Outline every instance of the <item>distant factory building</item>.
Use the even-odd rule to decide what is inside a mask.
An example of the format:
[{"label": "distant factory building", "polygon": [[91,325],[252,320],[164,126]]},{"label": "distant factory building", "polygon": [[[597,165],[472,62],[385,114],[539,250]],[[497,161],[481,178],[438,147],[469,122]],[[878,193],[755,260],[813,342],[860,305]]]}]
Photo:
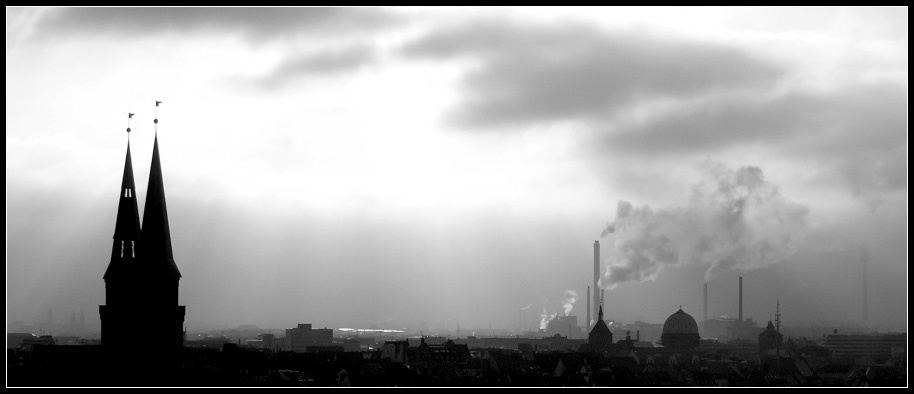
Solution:
[{"label": "distant factory building", "polygon": [[701,325],[701,334],[706,339],[716,339],[721,342],[728,343],[732,341],[745,342],[752,342],[765,330],[750,318],[744,319],[743,296],[743,277],[739,277],[739,289],[738,318],[734,319],[726,316],[714,319],[707,319],[708,298],[708,287],[705,283],[704,290],[704,305],[705,303],[704,319]]},{"label": "distant factory building", "polygon": [[286,329],[286,348],[294,352],[302,353],[319,351],[323,349],[329,349],[333,345],[333,329],[324,328],[322,329],[312,329],[312,324],[300,324],[295,328]]},{"label": "distant factory building", "polygon": [[664,347],[678,349],[690,349],[699,347],[700,338],[696,321],[688,314],[683,311],[681,307],[678,311],[667,318],[664,324],[663,331],[661,338],[661,343]]},{"label": "distant factory building", "polygon": [[825,347],[829,349],[834,357],[870,357],[874,360],[879,361],[892,357],[894,347],[896,353],[904,350],[907,346],[906,334],[887,334],[865,335],[861,334],[853,335],[835,334],[826,336]]},{"label": "distant factory building", "polygon": [[725,343],[738,340],[749,341],[756,339],[765,329],[759,327],[757,323],[750,318],[741,321],[737,319],[725,318],[719,318],[717,319],[710,319],[704,322],[703,331],[705,338],[712,338]]},{"label": "distant factory building", "polygon": [[633,323],[625,325],[625,329],[638,333],[639,341],[654,342],[659,342],[663,331],[663,324],[648,323],[641,321],[636,321]]},{"label": "distant factory building", "polygon": [[549,321],[546,328],[545,333],[548,337],[557,334],[564,336],[570,339],[583,339],[584,335],[581,327],[578,327],[577,316],[557,316]]}]

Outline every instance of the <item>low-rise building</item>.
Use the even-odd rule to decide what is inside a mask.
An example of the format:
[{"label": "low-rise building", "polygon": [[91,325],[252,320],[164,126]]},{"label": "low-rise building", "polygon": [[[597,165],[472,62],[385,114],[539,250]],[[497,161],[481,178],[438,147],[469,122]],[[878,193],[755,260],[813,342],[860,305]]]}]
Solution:
[{"label": "low-rise building", "polygon": [[853,334],[849,335],[841,334],[833,334],[826,337],[825,347],[831,350],[833,357],[869,357],[878,362],[892,358],[892,348],[906,348],[906,334]]},{"label": "low-rise building", "polygon": [[322,329],[313,329],[311,324],[300,324],[295,328],[286,329],[286,348],[294,352],[304,353],[308,351],[308,347],[324,347],[333,346],[333,329],[324,328]]}]

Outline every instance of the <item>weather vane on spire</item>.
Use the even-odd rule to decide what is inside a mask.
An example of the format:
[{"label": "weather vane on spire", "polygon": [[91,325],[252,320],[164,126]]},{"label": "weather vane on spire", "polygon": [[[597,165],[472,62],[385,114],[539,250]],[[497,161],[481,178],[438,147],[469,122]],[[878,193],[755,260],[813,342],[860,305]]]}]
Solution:
[{"label": "weather vane on spire", "polygon": [[129,138],[129,134],[131,131],[130,124],[130,120],[134,115],[134,113],[128,113],[128,125],[127,130],[128,136]]},{"label": "weather vane on spire", "polygon": [[156,105],[154,122],[155,126],[155,131],[157,134],[157,126],[158,122],[157,115],[157,110],[162,101],[156,100],[155,101],[155,105]]}]

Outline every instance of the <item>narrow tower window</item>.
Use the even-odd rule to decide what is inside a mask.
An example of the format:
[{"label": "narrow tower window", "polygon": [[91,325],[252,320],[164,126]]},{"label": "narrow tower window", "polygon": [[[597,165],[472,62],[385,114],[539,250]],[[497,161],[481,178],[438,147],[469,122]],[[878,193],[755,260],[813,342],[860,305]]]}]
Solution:
[{"label": "narrow tower window", "polygon": [[121,246],[120,257],[123,258],[124,256],[124,250],[125,242],[123,241],[121,241]]},{"label": "narrow tower window", "polygon": [[134,258],[135,258],[135,241],[131,241],[131,257]]}]

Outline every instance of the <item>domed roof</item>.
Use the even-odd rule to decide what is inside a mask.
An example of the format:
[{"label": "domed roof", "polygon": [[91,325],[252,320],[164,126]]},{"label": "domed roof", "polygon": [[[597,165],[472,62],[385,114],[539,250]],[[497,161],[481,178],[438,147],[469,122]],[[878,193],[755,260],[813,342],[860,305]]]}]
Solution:
[{"label": "domed roof", "polygon": [[669,316],[666,320],[663,327],[663,334],[699,334],[698,326],[695,320],[690,315],[686,313],[680,308],[677,312]]}]

